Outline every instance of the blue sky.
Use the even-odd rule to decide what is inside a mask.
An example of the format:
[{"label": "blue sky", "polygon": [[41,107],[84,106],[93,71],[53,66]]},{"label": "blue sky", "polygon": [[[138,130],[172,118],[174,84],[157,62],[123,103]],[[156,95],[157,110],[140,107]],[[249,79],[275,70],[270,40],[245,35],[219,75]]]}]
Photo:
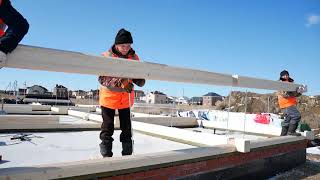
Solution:
[{"label": "blue sky", "polygon": [[[30,1],[12,0],[12,4],[27,18],[30,24],[30,29],[28,34],[21,43],[30,45],[82,52],[98,56],[112,45],[117,31],[123,27],[131,31],[134,39],[133,47],[142,60],[171,65],[224,73],[242,75],[275,80],[279,79],[279,72],[284,69],[288,70],[297,83],[307,84],[309,88],[308,95],[320,95],[320,0],[266,0],[262,1],[246,0],[233,1],[229,0],[163,0],[159,1],[139,0],[135,1],[113,0],[93,0],[89,1],[69,0],[54,0],[49,1],[37,0]],[[18,80],[18,85],[22,88],[25,81],[28,85],[39,84],[51,89],[57,84],[61,84],[73,90],[80,89],[89,90],[98,88],[97,78],[93,76],[12,69],[1,69],[0,74],[0,89],[5,89],[9,83]],[[148,81],[143,90],[147,91],[160,90],[169,95],[182,96],[200,96],[210,91],[225,95],[231,90],[239,90],[230,87],[212,86],[162,82],[158,81]],[[252,88],[247,91],[262,92]]]}]

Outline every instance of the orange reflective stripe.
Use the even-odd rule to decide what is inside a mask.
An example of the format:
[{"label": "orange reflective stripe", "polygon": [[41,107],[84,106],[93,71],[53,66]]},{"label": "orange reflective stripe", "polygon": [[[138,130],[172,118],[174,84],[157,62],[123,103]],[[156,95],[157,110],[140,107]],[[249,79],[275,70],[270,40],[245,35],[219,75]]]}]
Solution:
[{"label": "orange reflective stripe", "polygon": [[295,106],[297,104],[297,100],[296,97],[291,97],[285,98],[280,95],[278,97],[278,102],[281,109],[286,108],[291,106]]},{"label": "orange reflective stripe", "polygon": [[[291,106],[295,106],[297,104],[297,100],[296,97],[288,97],[286,98],[280,95],[278,95],[278,100],[279,106],[281,109],[286,108]],[[287,80],[286,82],[288,82]]]}]

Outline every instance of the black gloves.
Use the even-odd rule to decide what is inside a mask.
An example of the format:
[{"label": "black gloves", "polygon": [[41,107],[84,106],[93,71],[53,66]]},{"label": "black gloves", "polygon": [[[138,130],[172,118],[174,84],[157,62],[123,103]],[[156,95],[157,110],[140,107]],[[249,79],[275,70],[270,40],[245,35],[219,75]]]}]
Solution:
[{"label": "black gloves", "polygon": [[133,82],[134,83],[140,87],[143,87],[145,84],[145,79],[134,79],[132,80]]},{"label": "black gloves", "polygon": [[126,90],[126,92],[130,93],[133,89],[134,85],[132,84],[134,83],[140,87],[143,87],[145,83],[145,79],[134,79],[131,81],[130,79],[124,78],[120,80],[122,81],[121,82],[120,87]]},{"label": "black gloves", "polygon": [[121,82],[120,87],[126,90],[126,92],[131,93],[131,91],[132,91],[134,86],[130,79],[121,79]]}]

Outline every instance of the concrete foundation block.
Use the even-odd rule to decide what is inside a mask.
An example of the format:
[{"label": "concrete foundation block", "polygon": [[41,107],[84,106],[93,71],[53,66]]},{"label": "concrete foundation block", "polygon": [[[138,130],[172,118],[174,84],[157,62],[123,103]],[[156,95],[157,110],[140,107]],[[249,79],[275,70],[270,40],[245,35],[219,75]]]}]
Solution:
[{"label": "concrete foundation block", "polygon": [[240,138],[236,138],[234,141],[234,144],[238,152],[240,152],[245,153],[250,152],[250,140]]}]

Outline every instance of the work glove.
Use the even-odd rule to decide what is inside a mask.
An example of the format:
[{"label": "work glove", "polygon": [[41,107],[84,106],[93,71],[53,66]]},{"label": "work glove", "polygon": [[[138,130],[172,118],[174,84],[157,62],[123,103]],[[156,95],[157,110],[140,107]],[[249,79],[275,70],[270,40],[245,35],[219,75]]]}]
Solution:
[{"label": "work glove", "polygon": [[307,92],[307,86],[303,85],[296,88],[298,89],[296,89],[297,93],[303,94],[301,93]]},{"label": "work glove", "polygon": [[140,87],[143,87],[145,84],[145,79],[134,79],[132,80],[133,82],[134,83]]},{"label": "work glove", "polygon": [[124,89],[125,89],[126,92],[131,93],[131,91],[132,91],[134,86],[131,80],[126,78],[122,79],[121,78],[121,82],[120,87]]}]

